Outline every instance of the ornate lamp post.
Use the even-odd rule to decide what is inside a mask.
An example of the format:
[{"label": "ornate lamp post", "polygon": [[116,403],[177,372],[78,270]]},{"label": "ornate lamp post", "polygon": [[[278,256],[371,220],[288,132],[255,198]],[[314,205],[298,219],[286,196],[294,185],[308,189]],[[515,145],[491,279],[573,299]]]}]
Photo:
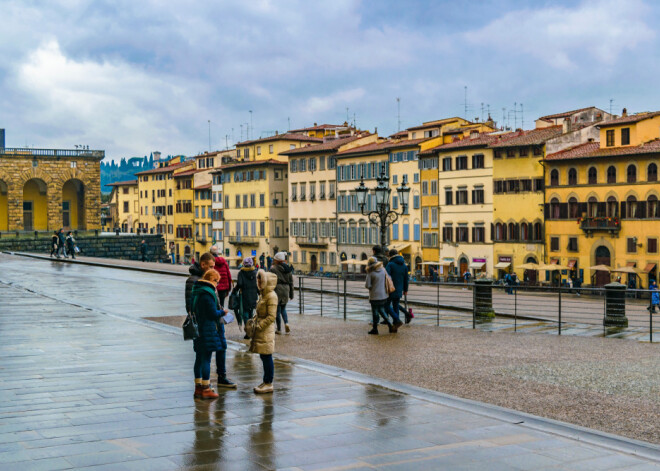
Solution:
[{"label": "ornate lamp post", "polygon": [[[390,209],[390,199],[391,189],[389,186],[389,180],[383,168],[380,176],[377,179],[377,184],[376,188],[372,189],[367,188],[364,183],[364,175],[362,175],[360,184],[355,190],[357,199],[357,203],[361,213],[367,216],[371,223],[379,226],[380,234],[380,244],[384,254],[387,249],[387,233],[388,227],[394,223],[400,215],[405,214],[408,206],[410,188],[405,180],[396,189],[398,194],[401,206],[401,212],[399,213]],[[371,190],[375,198],[376,206],[376,210],[371,210],[366,207],[367,197]]]}]

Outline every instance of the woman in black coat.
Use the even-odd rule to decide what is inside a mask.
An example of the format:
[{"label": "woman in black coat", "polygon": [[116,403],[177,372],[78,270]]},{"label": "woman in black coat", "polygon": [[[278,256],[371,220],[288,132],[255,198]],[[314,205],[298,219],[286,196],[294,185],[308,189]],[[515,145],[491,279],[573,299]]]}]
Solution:
[{"label": "woman in black coat", "polygon": [[239,272],[235,289],[239,290],[242,304],[242,309],[241,313],[243,324],[244,324],[252,317],[254,309],[256,308],[258,298],[257,275],[257,271],[254,266],[253,258],[247,258],[243,260],[243,266]]}]

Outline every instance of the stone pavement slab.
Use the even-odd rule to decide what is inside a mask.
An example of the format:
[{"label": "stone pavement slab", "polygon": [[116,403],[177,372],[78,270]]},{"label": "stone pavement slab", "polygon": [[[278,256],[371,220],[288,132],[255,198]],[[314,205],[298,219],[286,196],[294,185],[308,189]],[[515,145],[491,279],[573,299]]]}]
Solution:
[{"label": "stone pavement slab", "polygon": [[[453,469],[659,469],[659,462],[604,447],[592,445],[482,414],[472,413],[378,386],[357,382],[294,362],[276,361],[275,394],[256,397],[250,389],[261,382],[261,366],[258,357],[242,351],[228,351],[227,368],[239,387],[237,391],[223,391],[215,402],[192,399],[192,346],[171,333],[129,318],[122,318],[48,298],[22,288],[0,283],[0,470],[65,469],[116,470],[223,469],[257,470],[382,469],[386,470]],[[137,293],[113,293],[118,297],[132,297]],[[78,289],[86,289],[83,280]]]}]

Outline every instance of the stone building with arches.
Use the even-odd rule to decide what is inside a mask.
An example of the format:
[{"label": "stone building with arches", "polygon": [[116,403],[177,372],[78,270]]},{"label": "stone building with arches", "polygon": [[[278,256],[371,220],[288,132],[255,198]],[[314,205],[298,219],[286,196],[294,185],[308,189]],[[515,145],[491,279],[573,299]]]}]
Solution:
[{"label": "stone building with arches", "polygon": [[573,275],[581,276],[586,284],[601,286],[611,281],[608,271],[589,270],[591,266],[604,265],[612,268],[633,267],[639,275],[623,275],[624,282],[634,279],[636,287],[648,287],[649,279],[657,279],[659,262],[658,241],[660,234],[660,188],[658,184],[658,167],[660,163],[660,112],[626,115],[625,111],[621,117],[604,122],[599,126],[600,142],[589,142],[550,154],[544,160],[546,171],[545,213],[546,227],[545,243],[550,261],[569,267]]},{"label": "stone building with arches", "polygon": [[62,228],[66,230],[89,230],[100,229],[100,162],[104,157],[104,151],[94,150],[24,149],[12,148],[0,148],[0,231],[53,231]]}]

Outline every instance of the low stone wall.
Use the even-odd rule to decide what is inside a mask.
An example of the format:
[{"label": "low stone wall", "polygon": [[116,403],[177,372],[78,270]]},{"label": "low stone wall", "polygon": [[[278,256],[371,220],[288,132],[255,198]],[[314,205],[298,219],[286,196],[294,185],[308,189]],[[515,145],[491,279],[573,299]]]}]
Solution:
[{"label": "low stone wall", "polygon": [[[145,239],[147,246],[146,257],[148,261],[168,260],[165,248],[165,243],[162,235],[129,235],[113,236],[107,235],[97,236],[76,236],[76,243],[80,250],[80,255],[86,256],[134,260],[140,260],[141,256],[139,248],[141,240]],[[0,251],[9,251],[39,253],[50,254],[51,237],[40,237],[35,239],[10,237],[3,235],[0,239]]]}]

